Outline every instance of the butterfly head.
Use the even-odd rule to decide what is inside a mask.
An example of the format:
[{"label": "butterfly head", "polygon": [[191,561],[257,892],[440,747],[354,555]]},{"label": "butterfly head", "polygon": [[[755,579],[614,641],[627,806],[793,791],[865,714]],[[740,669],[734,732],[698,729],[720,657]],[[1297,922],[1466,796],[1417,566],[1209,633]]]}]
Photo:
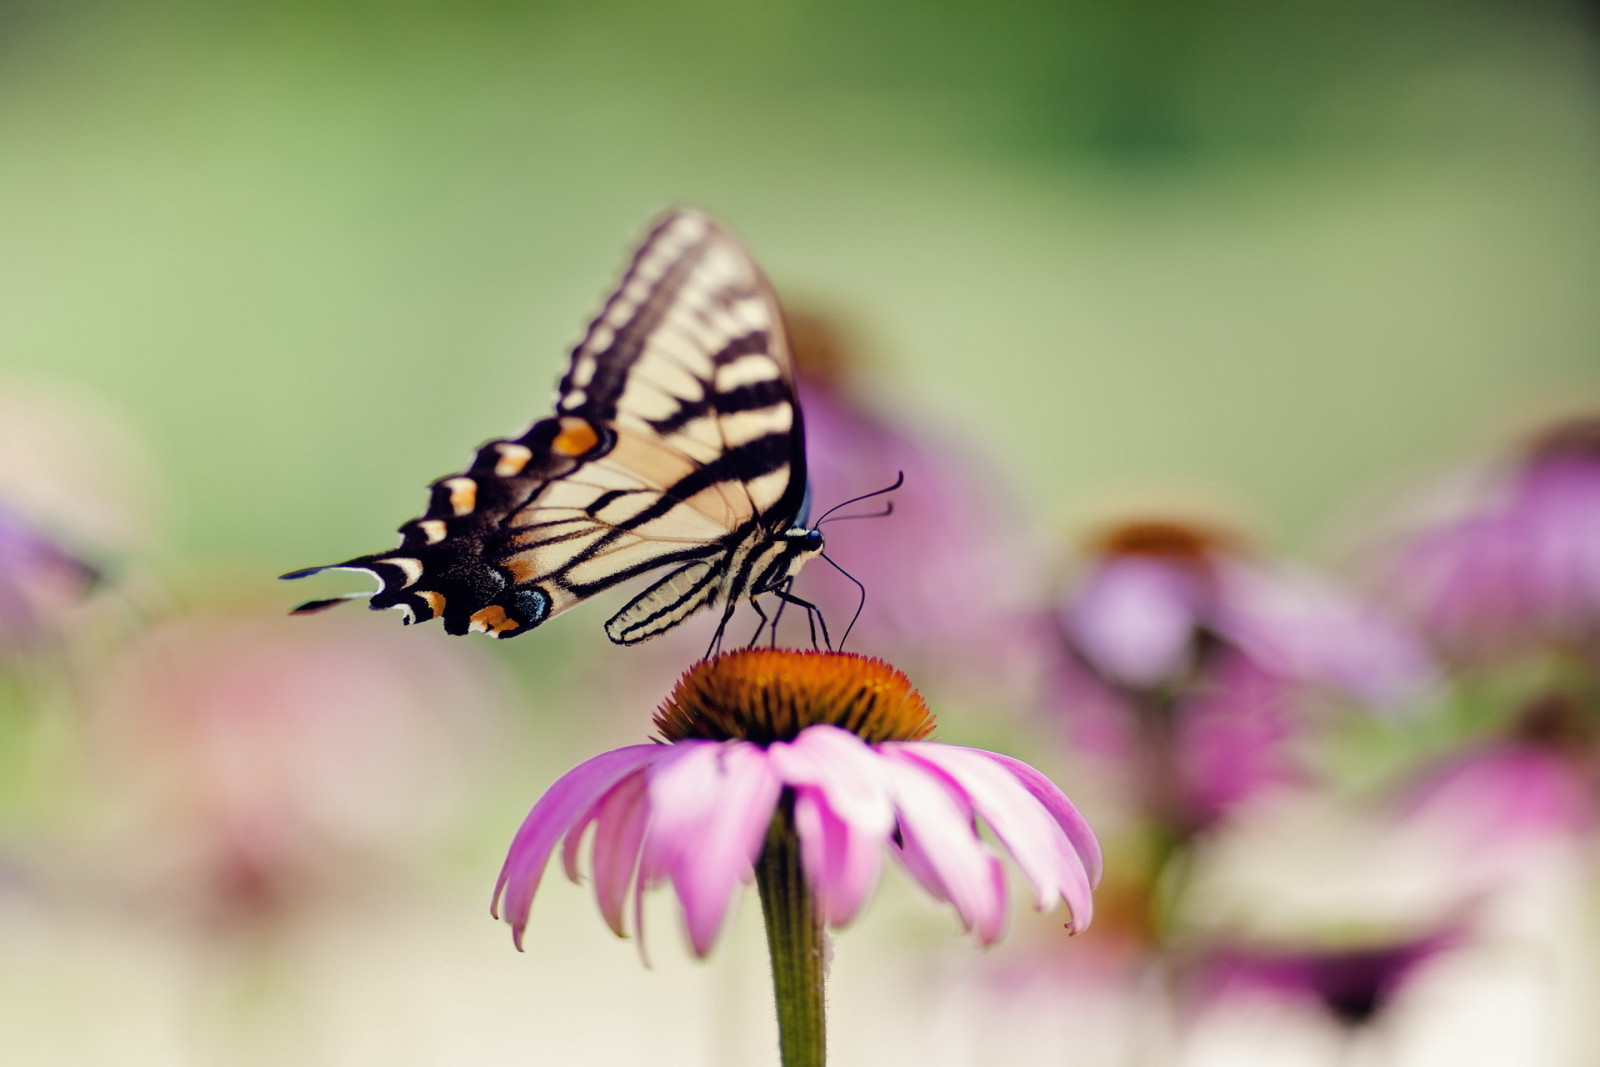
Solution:
[{"label": "butterfly head", "polygon": [[786,544],[793,546],[793,551],[804,554],[808,558],[821,552],[824,547],[823,535],[820,529],[795,526],[785,531],[783,538]]},{"label": "butterfly head", "polygon": [[796,524],[770,540],[754,573],[760,576],[751,587],[752,594],[775,590],[797,574],[808,560],[823,553],[824,539],[820,530]]}]

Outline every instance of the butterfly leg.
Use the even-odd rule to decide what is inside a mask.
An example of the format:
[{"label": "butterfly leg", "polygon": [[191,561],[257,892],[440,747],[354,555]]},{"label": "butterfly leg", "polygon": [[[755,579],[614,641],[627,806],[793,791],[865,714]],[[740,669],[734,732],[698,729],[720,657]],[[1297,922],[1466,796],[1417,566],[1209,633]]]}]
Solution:
[{"label": "butterfly leg", "polygon": [[[772,620],[770,639],[770,647],[777,648],[778,630],[782,615],[788,602],[780,598]],[[792,587],[792,578],[783,583],[782,590],[786,592]]]},{"label": "butterfly leg", "polygon": [[773,591],[782,602],[794,604],[805,609],[807,613],[808,624],[810,628],[813,648],[817,648],[816,636],[817,626],[821,628],[824,647],[832,652],[833,648],[822,612],[816,605],[791,593],[785,587]]},{"label": "butterfly leg", "polygon": [[709,659],[714,655],[720,653],[724,634],[737,606],[735,602],[730,601],[723,613],[711,642],[708,648],[704,658]]},{"label": "butterfly leg", "polygon": [[769,620],[756,598],[751,598],[750,603],[760,619],[747,648],[754,648],[759,641],[763,631],[767,627]]}]

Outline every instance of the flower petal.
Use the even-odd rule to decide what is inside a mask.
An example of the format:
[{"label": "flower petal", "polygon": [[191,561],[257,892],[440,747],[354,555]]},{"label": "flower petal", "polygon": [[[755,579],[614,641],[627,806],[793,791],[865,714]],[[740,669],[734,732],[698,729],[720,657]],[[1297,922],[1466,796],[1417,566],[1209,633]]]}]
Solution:
[{"label": "flower petal", "polygon": [[882,766],[892,790],[903,844],[900,856],[910,872],[937,898],[948,900],[955,908],[966,929],[975,930],[984,945],[995,942],[1004,928],[1006,908],[1002,866],[976,835],[972,821],[973,811],[969,799],[941,774],[887,746],[881,746]]},{"label": "flower petal", "polygon": [[856,736],[833,726],[814,726],[802,732],[794,742],[773,744],[767,755],[780,779],[795,790],[795,817],[805,870],[826,922],[834,927],[846,924],[854,917],[875,885],[881,866],[881,852],[895,826],[894,812],[877,754]]},{"label": "flower petal", "polygon": [[706,956],[722,923],[735,888],[750,877],[754,860],[759,854],[782,788],[760,747],[739,742],[707,746],[709,761],[704,754],[676,761],[651,776],[650,793],[655,819],[649,833],[649,842],[660,840],[657,860],[670,875],[683,907],[690,943],[697,956]]},{"label": "flower petal", "polygon": [[1394,707],[1416,698],[1433,681],[1433,669],[1419,641],[1390,617],[1298,567],[1220,560],[1218,570],[1224,589],[1213,624],[1220,633],[1267,668],[1292,678],[1339,688],[1376,707]]},{"label": "flower petal", "polygon": [[531,809],[514,838],[496,884],[491,904],[491,914],[500,917],[499,904],[504,893],[506,919],[512,925],[514,941],[519,950],[533,899],[546,864],[557,842],[596,801],[623,779],[661,757],[665,750],[659,745],[635,745],[600,754],[571,769],[555,782]]},{"label": "flower petal", "polygon": [[982,755],[1004,768],[1043,805],[1059,825],[1083,863],[1091,886],[1099,885],[1103,872],[1103,860],[1100,845],[1091,827],[1064,793],[1042,773],[1024,762],[1003,754],[985,751]]},{"label": "flower petal", "polygon": [[647,776],[641,774],[624,779],[604,797],[598,806],[591,861],[597,903],[607,924],[617,936],[624,938],[623,911],[650,816]]},{"label": "flower petal", "polygon": [[1098,565],[1060,617],[1067,636],[1097,671],[1116,681],[1142,687],[1155,685],[1180,673],[1188,661],[1195,630],[1207,599],[1198,577],[1187,568],[1161,559],[1141,558],[1111,558]]},{"label": "flower petal", "polygon": [[1035,907],[1041,911],[1054,905],[1058,897],[1070,906],[1075,930],[1086,929],[1093,911],[1085,863],[1052,815],[1004,765],[989,759],[990,752],[926,742],[893,746],[899,754],[949,776],[968,797],[977,813],[986,821],[1035,888]]},{"label": "flower petal", "polygon": [[649,780],[652,820],[642,851],[638,878],[648,887],[670,877],[682,852],[694,845],[696,832],[720,801],[718,790],[722,776],[720,753],[722,742],[696,740],[679,742],[668,747],[667,752],[651,769]]}]

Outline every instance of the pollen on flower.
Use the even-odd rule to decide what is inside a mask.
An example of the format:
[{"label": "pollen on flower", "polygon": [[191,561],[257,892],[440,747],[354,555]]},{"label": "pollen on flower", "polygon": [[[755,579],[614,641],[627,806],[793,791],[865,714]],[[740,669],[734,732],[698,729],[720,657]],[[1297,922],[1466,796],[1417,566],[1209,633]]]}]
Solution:
[{"label": "pollen on flower", "polygon": [[844,729],[871,743],[920,740],[932,733],[934,717],[905,674],[881,660],[848,653],[751,649],[720,655],[689,668],[653,720],[664,741],[673,742],[689,739],[744,740],[760,744],[791,740],[807,727],[824,724]]},{"label": "pollen on flower", "polygon": [[1234,548],[1235,538],[1225,532],[1189,523],[1160,519],[1124,522],[1102,532],[1091,546],[1102,555],[1151,556],[1202,563],[1219,550]]}]

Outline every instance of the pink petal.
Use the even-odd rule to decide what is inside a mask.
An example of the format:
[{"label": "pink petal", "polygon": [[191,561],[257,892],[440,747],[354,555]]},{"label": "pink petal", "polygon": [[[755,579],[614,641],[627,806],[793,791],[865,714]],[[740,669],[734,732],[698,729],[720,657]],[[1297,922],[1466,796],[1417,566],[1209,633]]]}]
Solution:
[{"label": "pink petal", "polygon": [[826,795],[819,790],[807,787],[797,791],[794,810],[795,827],[801,843],[803,865],[824,921],[831,926],[843,926],[853,919],[875,885],[881,866],[881,853],[886,837],[870,838],[856,832],[828,806]]},{"label": "pink petal", "polygon": [[1213,624],[1222,635],[1267,668],[1294,679],[1336,687],[1378,707],[1400,705],[1417,697],[1432,680],[1432,668],[1419,642],[1391,618],[1310,573],[1292,566],[1224,561],[1218,564],[1224,591]]},{"label": "pink petal", "polygon": [[995,752],[983,752],[985,757],[1008,770],[1048,811],[1062,830],[1083,863],[1091,886],[1099,885],[1103,872],[1103,857],[1097,838],[1090,826],[1063,792],[1043,774],[1022,761]]},{"label": "pink petal", "polygon": [[1005,766],[990,759],[990,752],[924,742],[892,746],[897,753],[950,777],[1002,842],[1036,890],[1035,907],[1040,910],[1053,906],[1058,898],[1066,901],[1072,912],[1074,927],[1080,931],[1088,926],[1092,912],[1090,885],[1083,861],[1052,815]]},{"label": "pink petal", "polygon": [[719,788],[722,777],[720,751],[723,743],[708,741],[685,741],[670,746],[669,752],[651,768],[649,789],[653,819],[642,849],[639,878],[653,885],[671,876],[681,850],[694,844],[694,835],[720,801]]},{"label": "pink petal", "polygon": [[533,899],[552,850],[574,822],[619,781],[659,759],[666,750],[662,746],[646,744],[627,747],[600,754],[575,767],[559,778],[531,809],[514,838],[496,885],[491,904],[491,914],[498,918],[501,898],[505,894],[505,914],[513,929],[514,941],[519,950]]},{"label": "pink petal", "polygon": [[561,862],[568,879],[575,884],[581,884],[582,876],[578,863],[578,856],[585,832],[595,820],[611,794],[607,793],[590,806],[588,810],[572,823],[564,838],[561,853]]},{"label": "pink petal", "polygon": [[596,822],[592,858],[597,903],[608,926],[620,937],[626,936],[623,924],[623,909],[639,856],[641,845],[649,821],[648,784],[646,775],[636,775],[625,779],[610,791],[600,803]]},{"label": "pink petal", "polygon": [[[651,769],[648,792],[650,817],[639,854],[633,892],[634,927],[641,959],[646,966],[650,966],[644,928],[644,896],[646,891],[662,884],[669,878],[682,842],[692,838],[691,799],[699,795],[693,789],[676,789],[672,782],[680,775],[691,787],[697,778],[720,775],[717,753],[721,743],[706,741],[685,741],[673,744]],[[659,777],[667,783],[663,795],[668,803],[665,819],[653,807],[657,794],[664,788],[656,782]],[[700,813],[716,801],[714,791],[700,805]],[[684,830],[685,823],[691,823],[691,829]],[[660,832],[663,823],[668,832]]]},{"label": "pink petal", "polygon": [[896,823],[877,754],[856,736],[833,726],[815,726],[803,731],[793,743],[775,744],[768,749],[768,759],[781,780],[795,790],[795,820],[807,876],[829,925],[844,925],[855,916],[876,883],[881,864],[881,851]]},{"label": "pink petal", "polygon": [[737,742],[709,747],[710,762],[700,755],[679,761],[651,777],[651,804],[655,817],[646,851],[655,843],[662,867],[670,874],[684,910],[691,945],[698,956],[706,956],[720,928],[735,889],[750,876],[753,862],[760,852],[782,788],[759,746]]},{"label": "pink petal", "polygon": [[885,747],[881,749],[883,769],[892,789],[903,843],[902,862],[935,897],[947,900],[954,906],[966,929],[975,930],[984,945],[995,942],[1003,929],[1007,910],[1002,866],[977,837],[972,822],[973,812],[967,797],[959,792],[940,774]]},{"label": "pink petal", "polygon": [[1062,623],[1068,637],[1096,670],[1118,681],[1142,687],[1155,685],[1178,674],[1188,663],[1194,632],[1207,599],[1197,577],[1181,565],[1149,558],[1114,558],[1103,561],[1090,574],[1062,615]]}]

